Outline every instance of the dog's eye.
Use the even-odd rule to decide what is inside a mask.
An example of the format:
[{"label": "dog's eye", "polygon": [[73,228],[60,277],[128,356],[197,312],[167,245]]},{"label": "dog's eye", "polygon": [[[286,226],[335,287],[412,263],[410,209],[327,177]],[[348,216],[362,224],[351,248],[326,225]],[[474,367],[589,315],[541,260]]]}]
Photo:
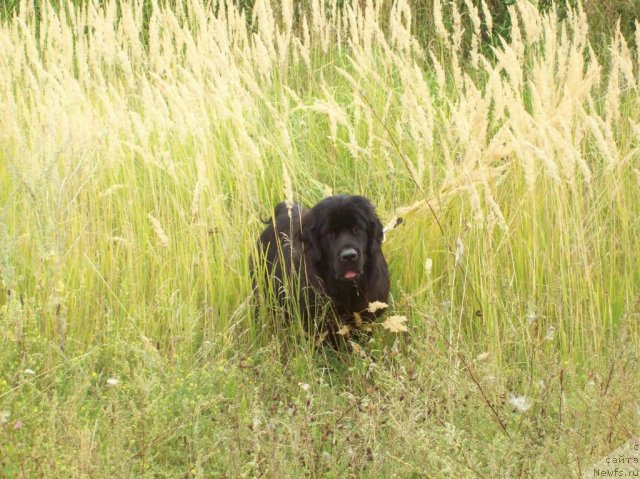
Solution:
[{"label": "dog's eye", "polygon": [[355,226],[353,227],[352,228],[352,233],[356,235],[360,233],[362,230],[359,226]]}]

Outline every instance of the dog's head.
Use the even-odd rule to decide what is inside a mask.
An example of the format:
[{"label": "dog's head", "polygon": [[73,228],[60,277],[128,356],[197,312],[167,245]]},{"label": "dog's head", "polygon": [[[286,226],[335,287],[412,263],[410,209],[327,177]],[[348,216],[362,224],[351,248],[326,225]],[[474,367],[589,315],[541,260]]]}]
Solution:
[{"label": "dog's head", "polygon": [[366,272],[368,262],[375,255],[381,254],[381,244],[383,236],[382,226],[369,200],[361,196],[338,195],[323,199],[309,211],[302,226],[301,236],[310,258],[324,274],[325,278],[330,278],[337,281],[348,282],[356,281]]}]

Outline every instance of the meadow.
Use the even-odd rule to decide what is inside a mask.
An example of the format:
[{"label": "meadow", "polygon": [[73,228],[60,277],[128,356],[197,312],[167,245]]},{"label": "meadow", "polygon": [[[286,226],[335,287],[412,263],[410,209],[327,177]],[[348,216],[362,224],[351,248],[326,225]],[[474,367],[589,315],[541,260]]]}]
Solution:
[{"label": "meadow", "polygon": [[[250,11],[223,0],[175,2],[96,0],[58,5],[22,0],[0,23],[0,478],[404,477],[577,477],[640,430],[640,25],[630,36],[617,27],[595,45],[590,36],[587,14],[580,3],[541,9],[523,0],[508,7],[509,35],[499,35],[486,2],[433,2],[428,35],[417,31],[413,7],[408,1],[335,3],[257,0]],[[406,316],[407,331],[390,331],[376,323],[371,336],[353,337],[350,348],[337,352],[309,341],[296,325],[286,326],[266,313],[255,317],[249,266],[263,222],[283,198],[308,205],[337,192],[369,196],[385,224],[391,225],[383,245],[393,281],[388,315]]]}]

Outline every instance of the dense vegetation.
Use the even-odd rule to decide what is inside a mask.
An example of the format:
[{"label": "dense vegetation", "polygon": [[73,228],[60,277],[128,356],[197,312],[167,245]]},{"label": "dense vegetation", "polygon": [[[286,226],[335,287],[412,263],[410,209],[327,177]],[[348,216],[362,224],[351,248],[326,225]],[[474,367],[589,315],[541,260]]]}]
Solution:
[{"label": "dense vegetation", "polygon": [[[640,425],[638,360],[640,305],[640,58],[637,2],[584,3],[466,2],[256,2],[244,10],[232,2],[129,2],[112,0],[47,4],[28,0],[3,5],[0,38],[0,475],[10,477],[580,477],[599,459],[638,432]],[[371,197],[385,223],[404,218],[383,243],[394,285],[389,314],[408,317],[408,332],[392,332],[376,324],[372,336],[354,338],[349,349],[338,353],[308,341],[295,325],[287,327],[270,315],[254,316],[248,263],[264,218],[283,197],[309,205],[336,191]]]}]

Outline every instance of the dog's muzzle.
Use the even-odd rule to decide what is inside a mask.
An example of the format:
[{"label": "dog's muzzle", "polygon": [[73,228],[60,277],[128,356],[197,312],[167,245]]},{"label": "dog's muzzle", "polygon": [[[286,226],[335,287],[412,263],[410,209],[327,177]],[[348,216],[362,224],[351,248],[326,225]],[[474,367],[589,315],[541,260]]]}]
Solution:
[{"label": "dog's muzzle", "polygon": [[353,281],[357,279],[361,273],[360,254],[354,247],[347,247],[340,252],[338,256],[338,269],[341,270],[338,279],[345,281]]}]

